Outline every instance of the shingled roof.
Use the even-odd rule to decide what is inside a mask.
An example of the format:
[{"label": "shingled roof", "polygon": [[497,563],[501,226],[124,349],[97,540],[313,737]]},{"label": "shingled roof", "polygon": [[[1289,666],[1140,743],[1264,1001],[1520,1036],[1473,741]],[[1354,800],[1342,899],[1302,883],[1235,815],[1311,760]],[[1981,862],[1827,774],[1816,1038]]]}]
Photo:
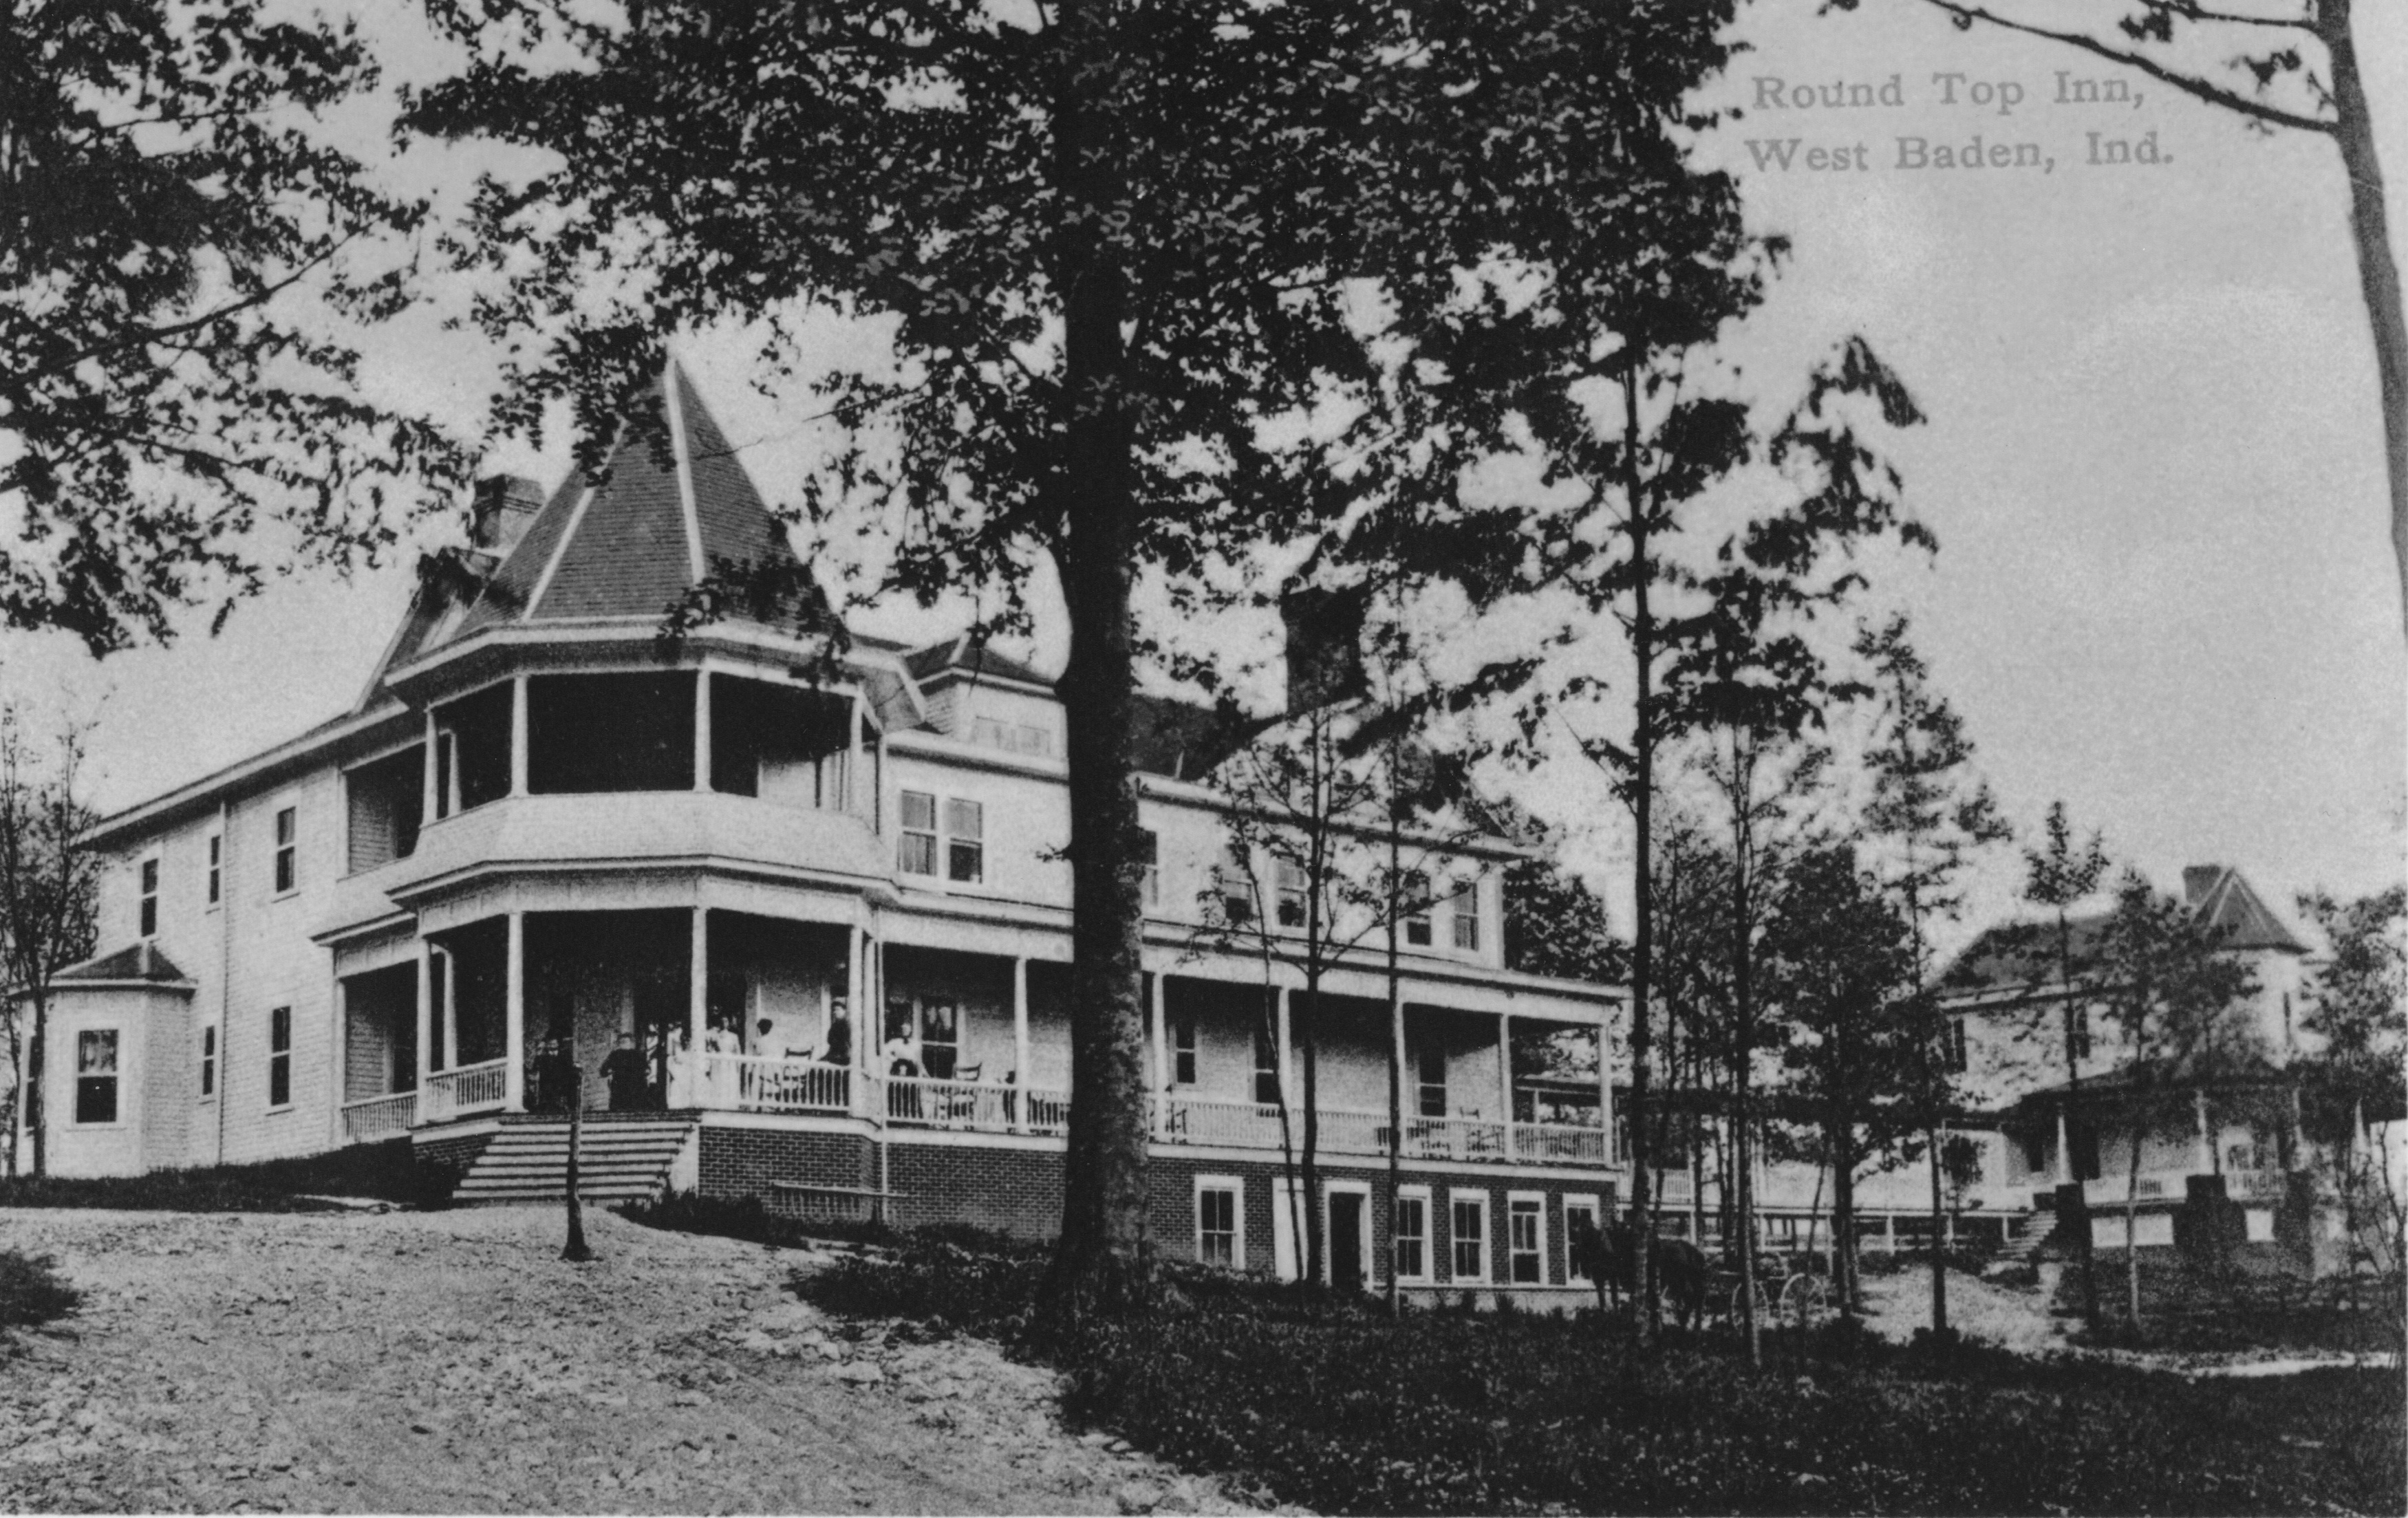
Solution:
[{"label": "shingled roof", "polygon": [[621,619],[656,624],[690,588],[726,566],[797,565],[785,535],[689,380],[672,364],[632,408],[600,473],[590,480],[575,473],[551,494],[503,556],[469,554],[463,584],[426,586],[386,664],[387,667],[497,624]]},{"label": "shingled roof", "polygon": [[53,982],[110,982],[143,981],[166,984],[186,983],[191,979],[151,943],[147,940],[107,954],[96,956],[55,973]]},{"label": "shingled roof", "polygon": [[910,652],[906,662],[911,675],[927,689],[953,680],[998,680],[1032,686],[1051,694],[1054,688],[1054,679],[989,645],[974,643],[967,632]]},{"label": "shingled roof", "polygon": [[[1942,989],[1955,994],[2003,991],[2057,982],[2060,953],[2054,922],[2025,922],[2000,924],[1985,929],[1944,973]],[[2220,934],[2219,947],[2239,951],[2270,950],[2303,954],[2307,948],[2279,920],[2235,868],[2228,866],[2187,866],[2184,871],[2185,901],[2200,925]],[[2110,920],[2110,913],[2098,912],[2069,920],[2071,957],[2077,967],[2093,952]]]}]

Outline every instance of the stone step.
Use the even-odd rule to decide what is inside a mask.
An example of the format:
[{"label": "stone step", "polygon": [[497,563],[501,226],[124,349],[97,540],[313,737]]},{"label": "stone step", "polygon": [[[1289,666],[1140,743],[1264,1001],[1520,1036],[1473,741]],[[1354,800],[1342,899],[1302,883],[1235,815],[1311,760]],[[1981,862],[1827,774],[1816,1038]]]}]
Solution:
[{"label": "stone step", "polygon": [[[695,1127],[690,1121],[657,1120],[583,1125],[577,1140],[580,1196],[608,1202],[653,1196]],[[458,1203],[560,1199],[565,1196],[570,1145],[569,1124],[563,1121],[506,1125],[482,1150],[454,1187],[452,1197]]]}]

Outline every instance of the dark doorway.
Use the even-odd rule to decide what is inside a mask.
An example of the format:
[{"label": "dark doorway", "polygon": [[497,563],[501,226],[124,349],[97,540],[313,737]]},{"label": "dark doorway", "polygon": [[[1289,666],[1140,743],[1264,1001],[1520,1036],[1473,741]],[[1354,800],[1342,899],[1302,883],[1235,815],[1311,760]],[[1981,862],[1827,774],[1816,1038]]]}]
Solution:
[{"label": "dark doorway", "polygon": [[1334,1192],[1328,1195],[1330,1282],[1335,1289],[1343,1292],[1359,1292],[1364,1288],[1363,1255],[1365,1196],[1355,1192]]}]

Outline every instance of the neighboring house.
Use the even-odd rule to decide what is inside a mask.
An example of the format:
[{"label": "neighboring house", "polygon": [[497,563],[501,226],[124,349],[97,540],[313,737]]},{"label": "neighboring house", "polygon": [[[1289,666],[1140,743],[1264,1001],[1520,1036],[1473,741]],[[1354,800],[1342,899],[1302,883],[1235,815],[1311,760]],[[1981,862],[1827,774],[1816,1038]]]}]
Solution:
[{"label": "neighboring house", "polygon": [[[2316,1157],[2299,1131],[2299,1087],[2289,1065],[2316,1049],[2299,1024],[2309,950],[2235,868],[2209,865],[2184,869],[2184,899],[2198,923],[2218,935],[2222,952],[2244,962],[2258,989],[2238,1016],[2236,1047],[2136,1060],[2079,969],[2108,924],[2104,912],[2069,922],[2074,983],[2063,980],[2055,922],[2000,924],[1977,938],[1942,980],[1954,1046],[1966,1050],[1970,1087],[1989,1129],[2003,1141],[2005,1185],[2037,1211],[2057,1209],[2061,1189],[2081,1183],[2098,1247],[2122,1248],[2128,1196],[2137,1211],[2135,1239],[2143,1247],[2176,1244],[2179,1215],[2212,1197],[2238,1204],[2242,1242],[2286,1246],[2329,1264],[2339,1216],[2316,1201]],[[2070,997],[2077,1007],[2073,1032],[2079,1090],[2065,1073],[2064,1010]]]},{"label": "neighboring house", "polygon": [[[566,1105],[595,1112],[596,1187],[762,1196],[781,1210],[880,1210],[896,1223],[965,1222],[1039,1236],[1057,1226],[1069,1082],[1070,883],[1063,709],[1042,673],[958,638],[916,651],[860,637],[842,650],[738,616],[662,643],[665,609],[727,566],[800,566],[692,385],[673,369],[661,380],[661,426],[629,425],[597,485],[575,477],[545,500],[519,482],[483,495],[464,572],[429,577],[353,710],[216,774],[108,819],[89,836],[107,859],[96,958],[59,981],[49,1110],[56,1170],[93,1175],[299,1154],[406,1133],[422,1157],[464,1167],[463,1196],[559,1196]],[[1618,1180],[1605,1143],[1611,1096],[1517,1091],[1509,1051],[1515,1029],[1584,1029],[1610,1045],[1618,992],[1509,971],[1502,957],[1500,875],[1522,850],[1494,838],[1457,846],[1455,871],[1476,881],[1406,953],[1402,1028],[1393,1025],[1378,959],[1357,954],[1333,973],[1320,1066],[1325,1210],[1336,1279],[1439,1286],[1565,1288],[1567,1220],[1609,1207]],[[1200,782],[1229,752],[1211,712],[1149,700],[1139,735],[1141,816],[1155,849],[1146,891],[1154,1240],[1171,1254],[1292,1274],[1297,1229],[1281,1192],[1279,1096],[1297,1090],[1289,1032],[1297,977],[1254,954],[1197,949],[1199,906],[1226,860],[1225,798]],[[1387,1052],[1401,1041],[1412,1067],[1398,1215],[1385,1196]]]}]

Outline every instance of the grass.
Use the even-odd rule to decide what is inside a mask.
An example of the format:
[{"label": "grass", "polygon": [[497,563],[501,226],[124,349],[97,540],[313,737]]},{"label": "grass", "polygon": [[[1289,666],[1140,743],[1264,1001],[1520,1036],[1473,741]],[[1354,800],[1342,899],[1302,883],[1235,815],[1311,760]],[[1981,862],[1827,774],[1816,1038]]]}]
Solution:
[{"label": "grass", "polygon": [[415,1162],[408,1138],[356,1145],[309,1156],[256,1163],[159,1171],[134,1177],[65,1179],[54,1177],[0,1180],[0,1207],[264,1212],[330,1210],[330,1204],[307,1199],[315,1196],[364,1198],[422,1208],[446,1206],[456,1174],[446,1167]]},{"label": "grass", "polygon": [[[1680,1338],[1649,1353],[1631,1351],[1620,1327],[1600,1318],[1414,1311],[1393,1323],[1368,1307],[1299,1297],[1293,1289],[1238,1283],[1180,1269],[1159,1313],[1049,1349],[1072,1378],[1068,1412],[1184,1466],[1242,1474],[1280,1498],[1328,1511],[2223,1512],[2407,1510],[2400,1378],[2379,1371],[2334,1370],[2276,1380],[2198,1382],[2093,1364],[2026,1361],[1994,1350],[1899,1348],[1837,1329],[1754,1368],[1727,1334]],[[1043,1264],[1035,1254],[988,1255],[931,1240],[910,1240],[890,1260],[850,1258],[796,1279],[796,1289],[830,1310],[920,1319],[1010,1336],[1019,1328]]]}]

